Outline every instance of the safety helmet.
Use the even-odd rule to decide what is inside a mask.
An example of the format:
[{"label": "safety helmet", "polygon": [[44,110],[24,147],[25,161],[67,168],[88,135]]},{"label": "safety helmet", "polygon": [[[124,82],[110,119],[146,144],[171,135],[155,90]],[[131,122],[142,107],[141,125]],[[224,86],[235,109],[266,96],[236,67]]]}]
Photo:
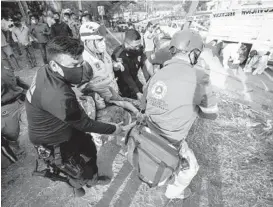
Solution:
[{"label": "safety helmet", "polygon": [[189,52],[195,49],[199,49],[201,52],[203,48],[203,42],[202,38],[199,34],[194,31],[190,30],[182,30],[177,32],[173,35],[173,36],[169,46],[169,48],[175,47],[177,49],[182,51]]},{"label": "safety helmet", "polygon": [[102,39],[104,35],[105,37],[106,32],[105,28],[99,25],[98,23],[94,22],[87,22],[83,24],[82,24],[80,28],[80,36],[82,41],[89,40],[91,40]]}]

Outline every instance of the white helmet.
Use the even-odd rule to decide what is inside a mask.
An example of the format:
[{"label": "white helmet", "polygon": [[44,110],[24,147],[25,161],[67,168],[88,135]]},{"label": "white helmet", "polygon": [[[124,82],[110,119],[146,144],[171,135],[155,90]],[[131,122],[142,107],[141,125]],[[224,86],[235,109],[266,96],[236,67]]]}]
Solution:
[{"label": "white helmet", "polygon": [[80,31],[80,36],[82,41],[89,40],[91,40],[102,39],[106,32],[104,28],[97,23],[95,22],[87,22],[82,25],[81,24]]}]

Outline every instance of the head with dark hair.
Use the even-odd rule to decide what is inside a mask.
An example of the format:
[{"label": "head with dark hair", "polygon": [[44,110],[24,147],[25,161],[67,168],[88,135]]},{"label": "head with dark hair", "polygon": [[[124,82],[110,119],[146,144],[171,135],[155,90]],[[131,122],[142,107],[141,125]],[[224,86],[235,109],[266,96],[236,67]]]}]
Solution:
[{"label": "head with dark hair", "polygon": [[60,36],[54,38],[50,41],[47,44],[47,48],[48,60],[50,68],[54,71],[57,72],[67,80],[68,82],[77,84],[75,83],[78,81],[74,81],[70,79],[79,77],[81,71],[81,75],[82,73],[82,65],[83,61],[82,54],[84,48],[81,43],[80,40],[69,37]]},{"label": "head with dark hair", "polygon": [[89,13],[85,13],[81,16],[81,20],[82,24],[87,22],[91,22],[92,20],[91,14]]},{"label": "head with dark hair", "polygon": [[31,18],[31,23],[34,24],[38,24],[39,20],[39,18],[38,14],[33,14],[29,17]]},{"label": "head with dark hair", "polygon": [[147,26],[146,27],[146,31],[152,32],[153,30],[153,26],[155,25],[151,22],[148,22]]},{"label": "head with dark hair", "polygon": [[53,15],[53,17],[56,23],[58,24],[60,21],[60,14],[58,12],[54,12]]},{"label": "head with dark hair", "polygon": [[265,55],[269,55],[268,56],[271,54],[270,51],[267,51]]},{"label": "head with dark hair", "polygon": [[15,27],[19,27],[23,24],[21,24],[21,19],[17,17],[13,17],[12,20]]},{"label": "head with dark hair", "polygon": [[64,22],[68,22],[70,20],[71,14],[67,12],[68,13],[64,13],[63,18]]},{"label": "head with dark hair", "polygon": [[125,34],[124,45],[127,50],[135,51],[140,49],[142,45],[141,44],[141,36],[139,32],[137,30],[133,29],[130,29],[125,32]]}]

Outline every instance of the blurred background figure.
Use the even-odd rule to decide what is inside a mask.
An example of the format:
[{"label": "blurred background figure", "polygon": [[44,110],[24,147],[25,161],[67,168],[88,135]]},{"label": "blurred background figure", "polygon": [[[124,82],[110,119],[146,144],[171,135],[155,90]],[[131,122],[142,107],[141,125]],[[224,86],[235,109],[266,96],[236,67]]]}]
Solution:
[{"label": "blurred background figure", "polygon": [[147,25],[146,30],[144,36],[144,41],[145,53],[147,57],[147,58],[151,58],[150,57],[153,52],[155,47],[154,40],[155,35],[155,31],[153,27],[154,26],[150,21]]},{"label": "blurred background figure", "polygon": [[51,38],[53,38],[57,36],[68,36],[72,37],[73,35],[72,36],[72,31],[68,25],[64,22],[62,22],[60,18],[60,14],[57,12],[55,12],[54,15],[55,25],[54,23],[51,27]]},{"label": "blurred background figure", "polygon": [[268,66],[267,65],[269,59],[270,53],[269,51],[267,52],[262,56],[260,58],[258,62],[257,68],[253,73],[253,75],[259,74],[259,75],[263,73]]},{"label": "blurred background figure", "polygon": [[47,64],[47,62],[46,45],[49,39],[50,31],[50,30],[47,24],[39,22],[39,18],[38,15],[32,15],[31,17],[31,21],[32,23],[30,31],[33,36],[37,39],[37,44],[38,42],[39,46],[42,56],[44,64]]},{"label": "blurred background figure", "polygon": [[12,37],[14,41],[18,43],[21,51],[23,52],[26,59],[29,63],[31,68],[35,67],[37,65],[33,47],[32,46],[32,42],[30,42],[36,39],[31,36],[29,28],[24,24],[22,22],[19,18],[15,18],[13,19],[14,25],[14,27],[12,31]]},{"label": "blurred background figure", "polygon": [[257,68],[258,61],[259,63],[260,56],[259,56],[257,51],[256,50],[252,50],[249,55],[249,57],[244,68],[244,72],[248,72],[253,73],[251,72]]}]

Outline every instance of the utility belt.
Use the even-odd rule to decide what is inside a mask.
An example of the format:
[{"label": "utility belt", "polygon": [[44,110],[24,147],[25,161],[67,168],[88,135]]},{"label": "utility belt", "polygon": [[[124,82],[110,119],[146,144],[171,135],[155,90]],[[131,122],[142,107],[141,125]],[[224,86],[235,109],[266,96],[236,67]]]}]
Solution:
[{"label": "utility belt", "polygon": [[128,132],[125,142],[128,148],[127,158],[129,162],[136,170],[138,174],[139,179],[151,187],[159,186],[168,181],[172,180],[175,174],[182,170],[189,169],[189,161],[182,157],[180,151],[182,146],[181,142],[179,147],[173,145],[169,140],[165,138],[148,128],[144,117],[141,121]]},{"label": "utility belt", "polygon": [[[62,178],[58,179],[59,173],[61,172],[66,175],[74,179],[81,179],[82,174],[86,163],[84,159],[79,155],[72,155],[68,157],[65,161],[62,157],[60,145],[49,146],[39,145],[35,145],[35,149],[36,149],[40,160],[41,158],[47,165],[47,169],[40,171],[37,170],[38,166],[38,162],[36,159],[36,168],[34,172],[33,171],[33,175],[41,176],[50,178],[50,179],[55,176],[57,178],[53,181],[59,180],[60,181],[67,182]],[[53,172],[51,172],[50,166],[51,167]]]}]

